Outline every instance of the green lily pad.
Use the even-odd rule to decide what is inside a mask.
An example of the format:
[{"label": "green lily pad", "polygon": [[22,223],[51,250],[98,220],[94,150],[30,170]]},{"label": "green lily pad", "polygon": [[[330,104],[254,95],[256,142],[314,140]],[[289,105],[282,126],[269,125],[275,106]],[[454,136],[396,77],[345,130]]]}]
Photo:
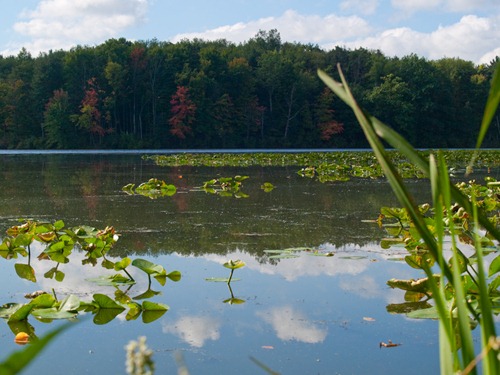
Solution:
[{"label": "green lily pad", "polygon": [[[226,282],[226,284],[229,280],[229,278],[213,277],[209,277],[211,278],[205,278],[205,281],[212,282]],[[239,281],[241,280],[237,278],[233,278],[232,277],[231,282],[235,281]]]},{"label": "green lily pad", "polygon": [[117,262],[115,264],[114,262],[114,267],[115,271],[120,271],[128,267],[131,263],[132,262],[130,258],[126,257]]},{"label": "green lily pad", "polygon": [[150,298],[157,295],[161,293],[162,292],[151,290],[153,289],[148,289],[148,290],[132,298],[135,300],[138,300]]},{"label": "green lily pad", "polygon": [[137,282],[130,280],[130,279],[119,274],[114,274],[116,275],[106,276],[102,276],[95,278],[85,279],[88,281],[96,283],[97,285],[106,286],[134,285]]},{"label": "green lily pad", "polygon": [[29,281],[36,282],[35,272],[33,268],[28,264],[15,263],[15,270],[18,276]]},{"label": "green lily pad", "polygon": [[236,304],[236,305],[245,303],[246,301],[242,299],[236,298],[230,298],[225,300],[224,299],[223,303],[226,303],[230,305]]},{"label": "green lily pad", "polygon": [[412,311],[406,314],[408,317],[416,319],[435,319],[435,320],[439,319],[439,314],[435,306],[432,306],[432,307],[424,309],[420,309],[415,311]]},{"label": "green lily pad", "polygon": [[244,267],[246,263],[240,260],[236,260],[236,261],[231,260],[223,264],[223,266],[229,269],[233,269],[232,270]]},{"label": "green lily pad", "polygon": [[142,311],[142,308],[140,304],[133,302],[127,304],[129,308],[129,312],[128,310],[126,317],[126,320],[129,321],[137,319],[140,315]]},{"label": "green lily pad", "polygon": [[7,322],[11,322],[25,320],[31,312],[34,307],[33,305],[29,304],[24,304],[19,307],[15,312],[11,314]]},{"label": "green lily pad", "polygon": [[102,294],[94,294],[93,297],[94,301],[98,306],[101,309],[120,309],[123,311],[125,308],[106,295]]},{"label": "green lily pad", "polygon": [[138,258],[139,259],[134,259],[131,264],[136,267],[147,273],[148,275],[159,274],[166,274],[166,272],[163,266],[153,263],[147,260]]},{"label": "green lily pad", "polygon": [[15,303],[9,303],[2,305],[0,308],[0,318],[8,318],[18,310],[19,310],[22,305],[23,307],[23,304]]},{"label": "green lily pad", "polygon": [[44,309],[37,309],[32,312],[32,313],[36,318],[41,319],[70,319],[76,316],[77,314],[76,312],[72,312],[63,310],[60,310],[56,308],[48,308]]},{"label": "green lily pad", "polygon": [[49,308],[53,306],[56,302],[56,300],[54,296],[50,294],[45,293],[38,296],[31,301],[30,304],[37,308]]},{"label": "green lily pad", "polygon": [[174,282],[176,282],[180,281],[182,276],[180,271],[173,271],[169,273],[165,276],[167,277]]},{"label": "green lily pad", "polygon": [[143,311],[167,311],[169,308],[169,306],[165,304],[152,302],[150,301],[143,301],[142,303],[142,307]]},{"label": "green lily pad", "polygon": [[166,313],[166,310],[154,310],[150,311],[143,311],[142,315],[142,319],[143,323],[147,324],[152,322],[158,319]]},{"label": "green lily pad", "polygon": [[103,325],[108,323],[113,320],[113,319],[124,311],[123,307],[119,308],[109,308],[99,309],[96,314],[93,320],[94,324],[99,325]]}]

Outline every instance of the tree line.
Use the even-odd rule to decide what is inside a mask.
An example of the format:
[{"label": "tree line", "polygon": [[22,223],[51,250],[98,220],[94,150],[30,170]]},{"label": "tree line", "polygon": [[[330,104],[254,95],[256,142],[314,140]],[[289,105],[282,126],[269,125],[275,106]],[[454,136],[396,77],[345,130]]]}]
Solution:
[{"label": "tree line", "polygon": [[[17,56],[0,57],[0,148],[18,149],[133,148],[349,148],[366,147],[365,139],[350,110],[331,93],[318,78],[316,72],[319,67],[338,79],[336,65],[340,65],[358,101],[371,113],[392,126],[417,147],[473,147],[494,70],[499,61],[498,57],[488,64],[479,65],[457,58],[447,58],[431,61],[413,54],[402,58],[385,56],[379,51],[361,48],[353,50],[340,47],[325,52],[316,45],[282,42],[278,30],[261,31],[245,43],[237,44],[226,41],[183,40],[176,43],[154,40],[133,42],[122,38],[109,40],[97,46],[78,46],[68,51],[50,51],[33,58],[24,48]],[[496,147],[500,144],[500,126],[497,115],[496,124],[486,137],[485,145]]]}]

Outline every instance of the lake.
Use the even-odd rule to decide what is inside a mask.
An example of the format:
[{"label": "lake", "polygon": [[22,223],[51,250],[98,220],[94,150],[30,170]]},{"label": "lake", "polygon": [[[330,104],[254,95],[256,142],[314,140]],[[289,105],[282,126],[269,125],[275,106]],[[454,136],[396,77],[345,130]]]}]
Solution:
[{"label": "lake", "polygon": [[[109,258],[142,258],[163,266],[168,271],[179,270],[183,278],[177,282],[167,281],[164,287],[153,281],[151,301],[168,305],[170,309],[158,319],[145,324],[141,319],[127,320],[126,311],[105,324],[94,324],[92,313],[80,313],[76,324],[61,334],[26,370],[25,374],[93,374],[100,373],[125,374],[125,345],[143,335],[151,349],[158,374],[177,373],[179,357],[191,373],[248,374],[265,373],[256,361],[282,374],[398,374],[439,373],[437,322],[429,320],[414,320],[393,312],[405,303],[404,292],[387,287],[386,281],[391,278],[405,279],[424,276],[403,262],[404,249],[382,249],[378,243],[385,233],[375,224],[364,220],[376,219],[382,206],[399,206],[384,180],[357,179],[339,183],[323,183],[297,175],[297,168],[253,168],[160,167],[141,158],[142,153],[22,154],[0,154],[0,236],[20,218],[52,222],[62,219],[67,227],[87,225],[101,229],[112,225],[121,237],[109,254]],[[43,276],[53,265],[37,259],[30,260],[37,276],[37,283],[18,278],[14,266],[15,260],[0,259],[0,303],[27,303],[24,294],[38,290],[54,293],[61,299],[70,294],[89,301],[96,292],[115,297],[119,292],[138,298],[148,289],[148,278],[139,271],[132,273],[137,282],[129,288],[98,285],[88,280],[110,272],[100,266],[82,265],[83,254],[74,251],[70,263],[60,265],[66,277],[60,282]],[[242,188],[249,198],[224,197],[207,193],[199,187],[211,178],[249,175]],[[130,183],[138,185],[154,176],[176,186],[176,195],[155,199],[123,193],[122,187]],[[14,343],[14,334],[6,321],[0,325],[1,359],[20,347]],[[412,180],[407,182],[420,204],[429,200],[428,181]],[[206,281],[211,278],[228,277],[230,271],[222,266],[225,261],[239,259],[247,265],[234,271],[233,283]],[[39,337],[65,321],[43,322],[29,316],[29,323]],[[272,257],[280,253],[266,250],[311,249],[293,253],[296,257]],[[264,182],[271,182],[276,188],[268,193],[260,188]],[[388,348],[379,345],[390,341],[402,345]],[[31,249],[36,255],[43,250],[38,244]]]}]

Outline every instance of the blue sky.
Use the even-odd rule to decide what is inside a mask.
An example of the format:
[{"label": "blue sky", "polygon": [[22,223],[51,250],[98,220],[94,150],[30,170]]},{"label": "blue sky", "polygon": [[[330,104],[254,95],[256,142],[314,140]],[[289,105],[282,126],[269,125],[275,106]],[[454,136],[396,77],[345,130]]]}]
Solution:
[{"label": "blue sky", "polygon": [[260,30],[278,29],[283,41],[317,44],[326,50],[339,46],[353,49],[360,47],[379,49],[388,56],[402,56],[414,53],[429,59],[438,59],[444,57],[458,57],[478,63],[487,63],[500,53],[500,0],[242,0],[17,0],[13,1],[2,1],[2,10],[0,14],[0,54],[4,56],[16,54],[23,46],[35,56],[48,50],[68,49],[77,45],[97,45],[110,38],[124,37],[131,40],[149,40],[155,38],[159,40],[175,42],[183,38],[224,39],[238,43],[253,37]]}]

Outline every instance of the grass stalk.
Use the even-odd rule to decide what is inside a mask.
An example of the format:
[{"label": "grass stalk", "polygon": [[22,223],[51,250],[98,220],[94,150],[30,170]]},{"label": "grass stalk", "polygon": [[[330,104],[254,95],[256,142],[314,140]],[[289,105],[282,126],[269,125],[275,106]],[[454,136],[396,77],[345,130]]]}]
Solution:
[{"label": "grass stalk", "polygon": [[[318,71],[318,75],[330,89],[352,109],[394,193],[407,212],[430,253],[438,263],[441,275],[439,283],[434,279],[430,265],[423,264],[423,269],[428,277],[431,292],[439,318],[440,356],[441,373],[445,374],[456,373],[462,369],[466,369],[468,373],[477,373],[477,360],[484,359],[483,374],[500,374],[498,351],[491,343],[498,342],[495,331],[492,306],[489,297],[488,284],[479,237],[475,231],[478,266],[474,278],[470,273],[468,260],[465,265],[459,263],[464,256],[458,249],[451,211],[452,199],[473,217],[475,230],[481,225],[495,240],[500,241],[500,232],[482,211],[478,209],[472,201],[450,182],[444,157],[439,153],[437,162],[432,153],[427,161],[400,135],[392,129],[364,111],[357,103],[351,92],[340,67],[338,67],[341,83],[337,82],[322,71]],[[401,177],[392,163],[384,146],[384,142],[398,150],[416,166],[430,179],[435,213],[435,231],[431,232]],[[500,103],[500,66],[496,69],[477,142],[478,149]],[[479,310],[474,309],[467,297],[463,279],[468,275],[477,286],[479,291]],[[476,357],[472,336],[471,319],[477,320],[481,327],[481,353]],[[451,237],[452,260],[448,263],[444,258],[443,253],[444,237],[447,229],[444,224],[444,212],[449,223],[448,227]],[[446,280],[452,287],[452,297],[448,300],[445,291]],[[462,272],[467,272],[463,278]]]}]

